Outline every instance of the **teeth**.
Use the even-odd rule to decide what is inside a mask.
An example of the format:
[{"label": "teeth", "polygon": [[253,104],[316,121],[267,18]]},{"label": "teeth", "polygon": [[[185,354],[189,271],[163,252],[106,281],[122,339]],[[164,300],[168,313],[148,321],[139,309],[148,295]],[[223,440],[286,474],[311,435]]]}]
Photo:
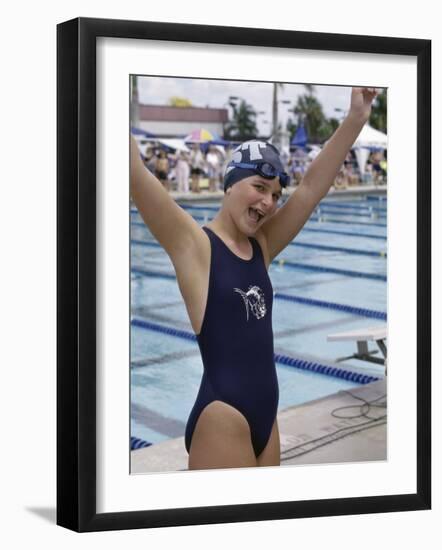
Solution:
[{"label": "teeth", "polygon": [[249,208],[249,212],[251,217],[257,222],[259,222],[263,216],[255,209],[253,208]]}]

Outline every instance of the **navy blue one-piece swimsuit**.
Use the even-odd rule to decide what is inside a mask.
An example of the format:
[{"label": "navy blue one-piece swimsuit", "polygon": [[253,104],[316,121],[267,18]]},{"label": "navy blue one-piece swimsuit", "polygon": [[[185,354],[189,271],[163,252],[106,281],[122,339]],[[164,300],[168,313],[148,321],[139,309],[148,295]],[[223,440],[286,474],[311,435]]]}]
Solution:
[{"label": "navy blue one-piece swimsuit", "polygon": [[211,242],[211,260],[207,304],[201,330],[197,337],[204,368],[200,389],[186,426],[185,443],[188,453],[197,421],[204,408],[213,401],[221,401],[230,405],[242,413],[249,425],[255,456],[259,456],[268,442],[276,416],[279,396],[278,384],[274,360],[272,318],[273,289],[266,269],[260,245],[254,238],[249,239],[254,250],[251,260],[244,260],[235,255],[219,237],[208,228],[203,227]]}]

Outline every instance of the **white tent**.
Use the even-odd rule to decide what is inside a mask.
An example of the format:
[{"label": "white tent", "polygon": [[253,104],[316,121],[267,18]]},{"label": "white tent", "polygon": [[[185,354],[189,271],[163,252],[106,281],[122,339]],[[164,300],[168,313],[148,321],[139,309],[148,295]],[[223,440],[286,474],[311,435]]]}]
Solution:
[{"label": "white tent", "polygon": [[365,124],[353,146],[356,156],[359,168],[362,175],[365,173],[365,168],[368,157],[372,148],[387,149],[388,140],[387,135],[380,131],[375,129],[367,124]]},{"label": "white tent", "polygon": [[357,139],[354,144],[354,147],[369,147],[386,149],[387,147],[388,139],[386,134],[366,124],[361,131]]},{"label": "white tent", "polygon": [[147,137],[139,135],[135,135],[134,137],[143,156],[146,155],[147,148],[148,148],[153,144],[161,144],[176,150],[176,151],[180,151],[189,152],[189,148],[185,144],[183,139],[165,139],[154,137]]},{"label": "white tent", "polygon": [[166,146],[179,151],[189,152],[190,150],[185,144],[183,139],[177,139],[173,138],[163,139],[158,138],[157,141],[161,144],[167,145]]}]

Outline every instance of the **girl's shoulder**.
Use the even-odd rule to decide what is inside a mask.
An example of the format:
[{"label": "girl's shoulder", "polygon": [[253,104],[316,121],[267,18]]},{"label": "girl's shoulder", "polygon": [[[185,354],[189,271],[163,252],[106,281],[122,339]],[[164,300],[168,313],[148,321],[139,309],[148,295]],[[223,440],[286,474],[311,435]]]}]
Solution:
[{"label": "girl's shoulder", "polygon": [[258,243],[261,249],[266,267],[267,269],[270,263],[270,257],[268,247],[267,239],[265,235],[262,231],[261,229],[255,233],[254,237],[255,239]]}]

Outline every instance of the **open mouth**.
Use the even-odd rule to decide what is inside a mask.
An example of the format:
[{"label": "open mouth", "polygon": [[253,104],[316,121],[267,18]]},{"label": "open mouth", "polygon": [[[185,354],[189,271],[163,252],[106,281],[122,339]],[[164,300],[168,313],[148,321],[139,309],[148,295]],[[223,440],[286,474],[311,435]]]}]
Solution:
[{"label": "open mouth", "polygon": [[250,217],[255,223],[259,223],[264,216],[264,214],[259,211],[258,210],[253,208],[249,208],[248,211]]}]

